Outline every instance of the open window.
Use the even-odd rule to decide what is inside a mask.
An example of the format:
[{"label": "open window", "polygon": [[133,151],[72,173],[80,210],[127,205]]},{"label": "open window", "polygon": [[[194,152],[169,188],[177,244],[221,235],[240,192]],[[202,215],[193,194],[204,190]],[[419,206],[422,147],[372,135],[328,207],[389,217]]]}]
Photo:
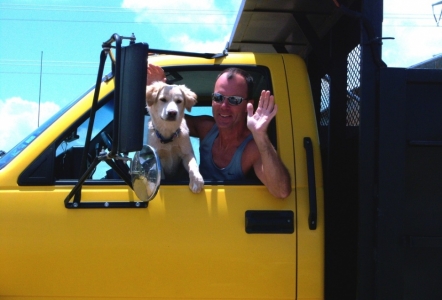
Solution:
[{"label": "open window", "polygon": [[[88,114],[82,117],[56,141],[55,162],[55,170],[54,174],[57,182],[76,181],[81,177],[80,163],[82,158],[88,128],[90,119]],[[114,101],[112,93],[102,101],[98,110],[97,110],[88,151],[88,165],[103,151],[110,151],[113,132]],[[118,175],[106,164],[99,164],[95,170],[89,175],[88,179],[97,180],[105,180],[103,179],[115,180],[119,179]]]},{"label": "open window", "polygon": [[[212,115],[211,100],[214,84],[219,72],[231,66],[187,66],[185,67],[165,67],[167,82],[171,84],[184,84],[198,95],[198,102],[188,114],[196,116],[203,115]],[[66,181],[77,181],[80,175],[79,163],[82,154],[89,118],[86,116],[80,120],[58,140],[56,147],[55,176],[58,183],[66,184]],[[107,143],[103,136],[113,138],[113,100],[111,94],[101,102],[96,117],[88,153],[90,162],[103,150],[109,151]],[[272,90],[269,71],[264,67],[236,66],[244,69],[254,76],[255,85],[253,93],[253,98],[257,104],[262,89]],[[87,180],[86,184],[124,184],[116,172],[106,164],[99,164]],[[209,178],[205,178],[205,185],[216,184],[261,184],[257,178],[252,174],[249,180],[238,182],[220,182],[214,181]],[[161,185],[188,185],[188,176],[183,176],[178,179],[161,181]],[[192,146],[198,163],[200,159],[198,138],[191,137]],[[269,127],[269,136],[272,142],[276,146],[275,123],[274,119]],[[143,143],[147,145],[147,124],[150,118],[147,114],[145,118],[144,139]],[[129,157],[134,156],[130,152]]]},{"label": "open window", "polygon": [[[212,116],[212,95],[216,79],[220,72],[230,67],[238,67],[250,73],[254,79],[254,89],[251,97],[255,100],[255,105],[257,105],[262,90],[272,90],[269,70],[265,67],[259,66],[225,65],[213,65],[209,66],[199,66],[167,67],[164,68],[166,75],[167,83],[172,84],[184,84],[198,95],[198,101],[189,114],[194,116],[205,115]],[[218,182],[206,177],[204,179],[206,185],[215,184],[232,184],[236,185],[249,184],[262,184],[254,174],[248,174],[247,180],[227,182]],[[196,158],[199,164],[200,159],[199,146],[199,139],[191,136],[191,141]],[[268,134],[274,146],[276,147],[275,119],[270,124]],[[161,184],[176,184],[179,182],[173,181],[165,181]]]},{"label": "open window", "polygon": [[[56,185],[74,185],[81,176],[80,165],[82,157],[89,120],[89,112],[80,118],[54,142],[50,155],[55,156],[53,167],[54,180]],[[212,115],[211,96],[216,79],[220,71],[232,66],[197,66],[175,67],[164,67],[169,84],[184,84],[198,95],[198,104],[191,109],[190,115]],[[113,93],[111,93],[99,102],[88,150],[88,163],[92,162],[95,157],[103,150],[109,151],[108,140],[113,138],[113,120],[114,104]],[[105,163],[100,163],[84,183],[86,184],[101,185],[120,185],[124,183],[115,171]],[[256,105],[262,89],[272,90],[269,69],[258,66],[253,67],[235,65],[253,74],[255,85],[253,95]],[[262,184],[255,178],[240,182],[217,182],[205,177],[205,185],[218,184],[232,184],[236,185],[249,184]],[[162,180],[161,185],[188,185],[188,177],[184,176],[181,180]],[[275,120],[269,126],[269,137],[276,148],[276,139]],[[196,158],[199,164],[199,139],[192,137],[191,141]],[[146,113],[144,125],[144,144],[147,144],[147,124],[150,118]],[[121,168],[128,173],[129,169],[122,160]],[[133,153],[127,155],[132,158]],[[28,186],[33,182],[27,182]],[[32,181],[37,185],[40,183]],[[45,168],[49,167],[46,163]]]},{"label": "open window", "polygon": [[[55,143],[55,160],[54,171],[55,179],[57,184],[74,184],[81,177],[80,162],[82,158],[87,130],[90,120],[88,112],[68,129]],[[113,94],[111,93],[99,103],[99,107],[96,114],[90,142],[87,150],[88,160],[88,167],[97,156],[104,151],[109,152],[112,147],[112,143],[114,135],[113,131],[114,102]],[[115,170],[105,163],[100,163],[90,174],[86,182],[88,184],[123,184],[122,180]],[[117,166],[124,172],[129,172],[129,164],[121,160]],[[147,124],[149,116],[145,115],[144,132],[147,132]],[[133,157],[134,153],[130,152],[126,156]],[[148,143],[145,137],[144,144]]]}]

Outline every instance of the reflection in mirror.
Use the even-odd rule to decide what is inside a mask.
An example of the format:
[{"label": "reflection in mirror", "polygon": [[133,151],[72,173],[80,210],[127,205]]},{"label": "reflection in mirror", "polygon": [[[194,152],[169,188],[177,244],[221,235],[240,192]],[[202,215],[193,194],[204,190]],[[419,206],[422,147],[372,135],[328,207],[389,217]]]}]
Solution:
[{"label": "reflection in mirror", "polygon": [[153,199],[157,193],[160,185],[161,177],[161,166],[159,158],[155,151],[152,147],[147,145],[143,145],[142,151],[137,151],[135,154],[131,164],[131,177],[133,189],[138,198],[142,201],[149,201]]}]

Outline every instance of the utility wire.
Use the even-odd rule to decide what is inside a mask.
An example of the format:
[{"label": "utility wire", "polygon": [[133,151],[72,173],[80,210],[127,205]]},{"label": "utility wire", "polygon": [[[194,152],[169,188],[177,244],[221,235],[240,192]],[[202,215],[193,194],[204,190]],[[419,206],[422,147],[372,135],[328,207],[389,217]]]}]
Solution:
[{"label": "utility wire", "polygon": [[[55,11],[84,12],[96,12],[119,13],[134,13],[134,11],[129,8],[113,7],[85,6],[56,5],[16,4],[0,4],[0,9],[19,10],[32,10]],[[174,14],[187,15],[192,13],[196,13],[206,15],[208,14],[221,15],[229,14],[236,15],[238,11],[232,10],[228,10],[220,11],[215,9],[207,10],[183,9],[167,9],[147,8],[143,8],[143,10],[152,12],[156,14]]]},{"label": "utility wire", "polygon": [[[94,62],[72,61],[45,61],[45,66],[48,67],[65,67],[88,68],[94,68],[99,65],[99,62]],[[26,67],[39,66],[40,62],[36,60],[16,60],[0,59],[0,65],[7,66],[21,66]]]},{"label": "utility wire", "polygon": [[[66,73],[48,72],[44,72],[41,74],[46,75],[55,75],[77,76],[95,76],[98,74],[94,73],[89,74],[83,73]],[[0,71],[0,74],[8,74],[27,75],[38,75],[41,73],[37,72],[29,72],[11,71],[12,72],[4,71]]]},{"label": "utility wire", "polygon": [[39,127],[40,119],[40,113],[41,95],[42,78],[42,74],[43,58],[43,51],[41,51],[41,55],[40,72],[40,79],[39,92],[38,109],[38,122],[37,127]]},{"label": "utility wire", "polygon": [[[47,22],[70,23],[95,23],[118,24],[149,24],[153,21],[118,21],[96,20],[73,20],[51,19],[36,19],[14,18],[0,18],[0,21],[9,21],[32,22]],[[221,24],[214,19],[213,23],[201,22],[175,22],[159,21],[155,21],[155,24],[181,25],[185,24],[186,25],[191,25],[198,26],[202,25],[206,26],[213,25],[218,26]],[[230,26],[235,23],[222,23],[225,27],[226,25]]]}]

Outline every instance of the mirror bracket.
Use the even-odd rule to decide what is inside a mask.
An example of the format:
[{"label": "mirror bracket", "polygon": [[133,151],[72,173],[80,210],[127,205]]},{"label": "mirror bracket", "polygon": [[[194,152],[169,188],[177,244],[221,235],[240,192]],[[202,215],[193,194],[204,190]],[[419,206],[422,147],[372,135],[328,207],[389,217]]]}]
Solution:
[{"label": "mirror bracket", "polygon": [[[103,154],[96,157],[95,158],[87,170],[82,176],[74,187],[64,201],[65,207],[70,209],[81,208],[147,208],[148,204],[148,201],[127,201],[115,202],[111,201],[95,202],[81,202],[81,197],[75,198],[73,202],[70,202],[71,198],[81,192],[81,188],[84,183],[96,167],[100,162],[104,161],[113,167],[112,165],[113,161],[107,152]],[[132,188],[132,185],[129,181],[129,184]]]},{"label": "mirror bracket", "polygon": [[131,177],[131,182],[127,183],[134,191],[137,196],[141,201],[117,202],[110,201],[98,202],[82,202],[76,199],[72,202],[69,200],[80,191],[81,193],[81,187],[85,181],[101,161],[104,161],[110,165],[113,160],[111,153],[102,153],[94,159],[88,169],[79,180],[65,200],[65,207],[73,209],[78,208],[147,208],[148,202],[154,198],[159,190],[161,178],[161,162],[155,150],[150,145],[144,145],[141,151],[136,152],[133,159],[127,158],[119,158],[117,159],[129,160],[131,163],[130,169]]},{"label": "mirror bracket", "polygon": [[[145,88],[147,72],[147,61],[149,46],[144,43],[135,43],[135,35],[128,38],[113,34],[110,39],[103,43],[99,67],[91,111],[90,118],[81,165],[82,176],[66,198],[64,202],[66,208],[102,208],[121,207],[140,208],[146,207],[151,195],[142,195],[142,202],[81,202],[81,190],[83,184],[100,162],[104,161],[111,166],[126,183],[133,189],[133,185],[129,175],[122,172],[115,163],[114,159],[118,159],[118,153],[125,153],[142,150],[143,131],[138,128],[143,128],[145,99]],[[91,137],[102,79],[105,61],[108,54],[110,54],[113,64],[112,68],[115,80],[114,98],[115,102],[114,113],[114,142],[110,153],[99,154],[86,170],[87,152]],[[121,47],[122,39],[130,39],[130,44],[126,47]],[[111,47],[116,49],[116,58],[112,56]],[[159,187],[159,183],[154,192],[154,197]],[[139,180],[133,181],[139,186]],[[115,42],[117,46],[111,46]],[[135,191],[139,198],[139,192]],[[70,201],[74,197],[73,203]],[[120,102],[124,101],[124,105]]]}]

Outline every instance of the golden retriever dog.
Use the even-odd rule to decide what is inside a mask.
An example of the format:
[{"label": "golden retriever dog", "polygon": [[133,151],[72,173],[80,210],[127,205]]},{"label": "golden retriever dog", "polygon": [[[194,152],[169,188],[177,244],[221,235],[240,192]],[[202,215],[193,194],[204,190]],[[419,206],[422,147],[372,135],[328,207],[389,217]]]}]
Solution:
[{"label": "golden retriever dog", "polygon": [[192,192],[198,193],[204,188],[204,180],[200,173],[190,141],[189,131],[184,116],[184,110],[186,109],[190,112],[192,107],[197,103],[197,95],[184,85],[169,85],[161,81],[157,81],[146,87],[146,100],[147,108],[151,117],[148,126],[148,144],[152,146],[157,152],[161,162],[162,168],[162,178],[174,178],[180,167],[181,162],[189,175],[189,186]]}]

